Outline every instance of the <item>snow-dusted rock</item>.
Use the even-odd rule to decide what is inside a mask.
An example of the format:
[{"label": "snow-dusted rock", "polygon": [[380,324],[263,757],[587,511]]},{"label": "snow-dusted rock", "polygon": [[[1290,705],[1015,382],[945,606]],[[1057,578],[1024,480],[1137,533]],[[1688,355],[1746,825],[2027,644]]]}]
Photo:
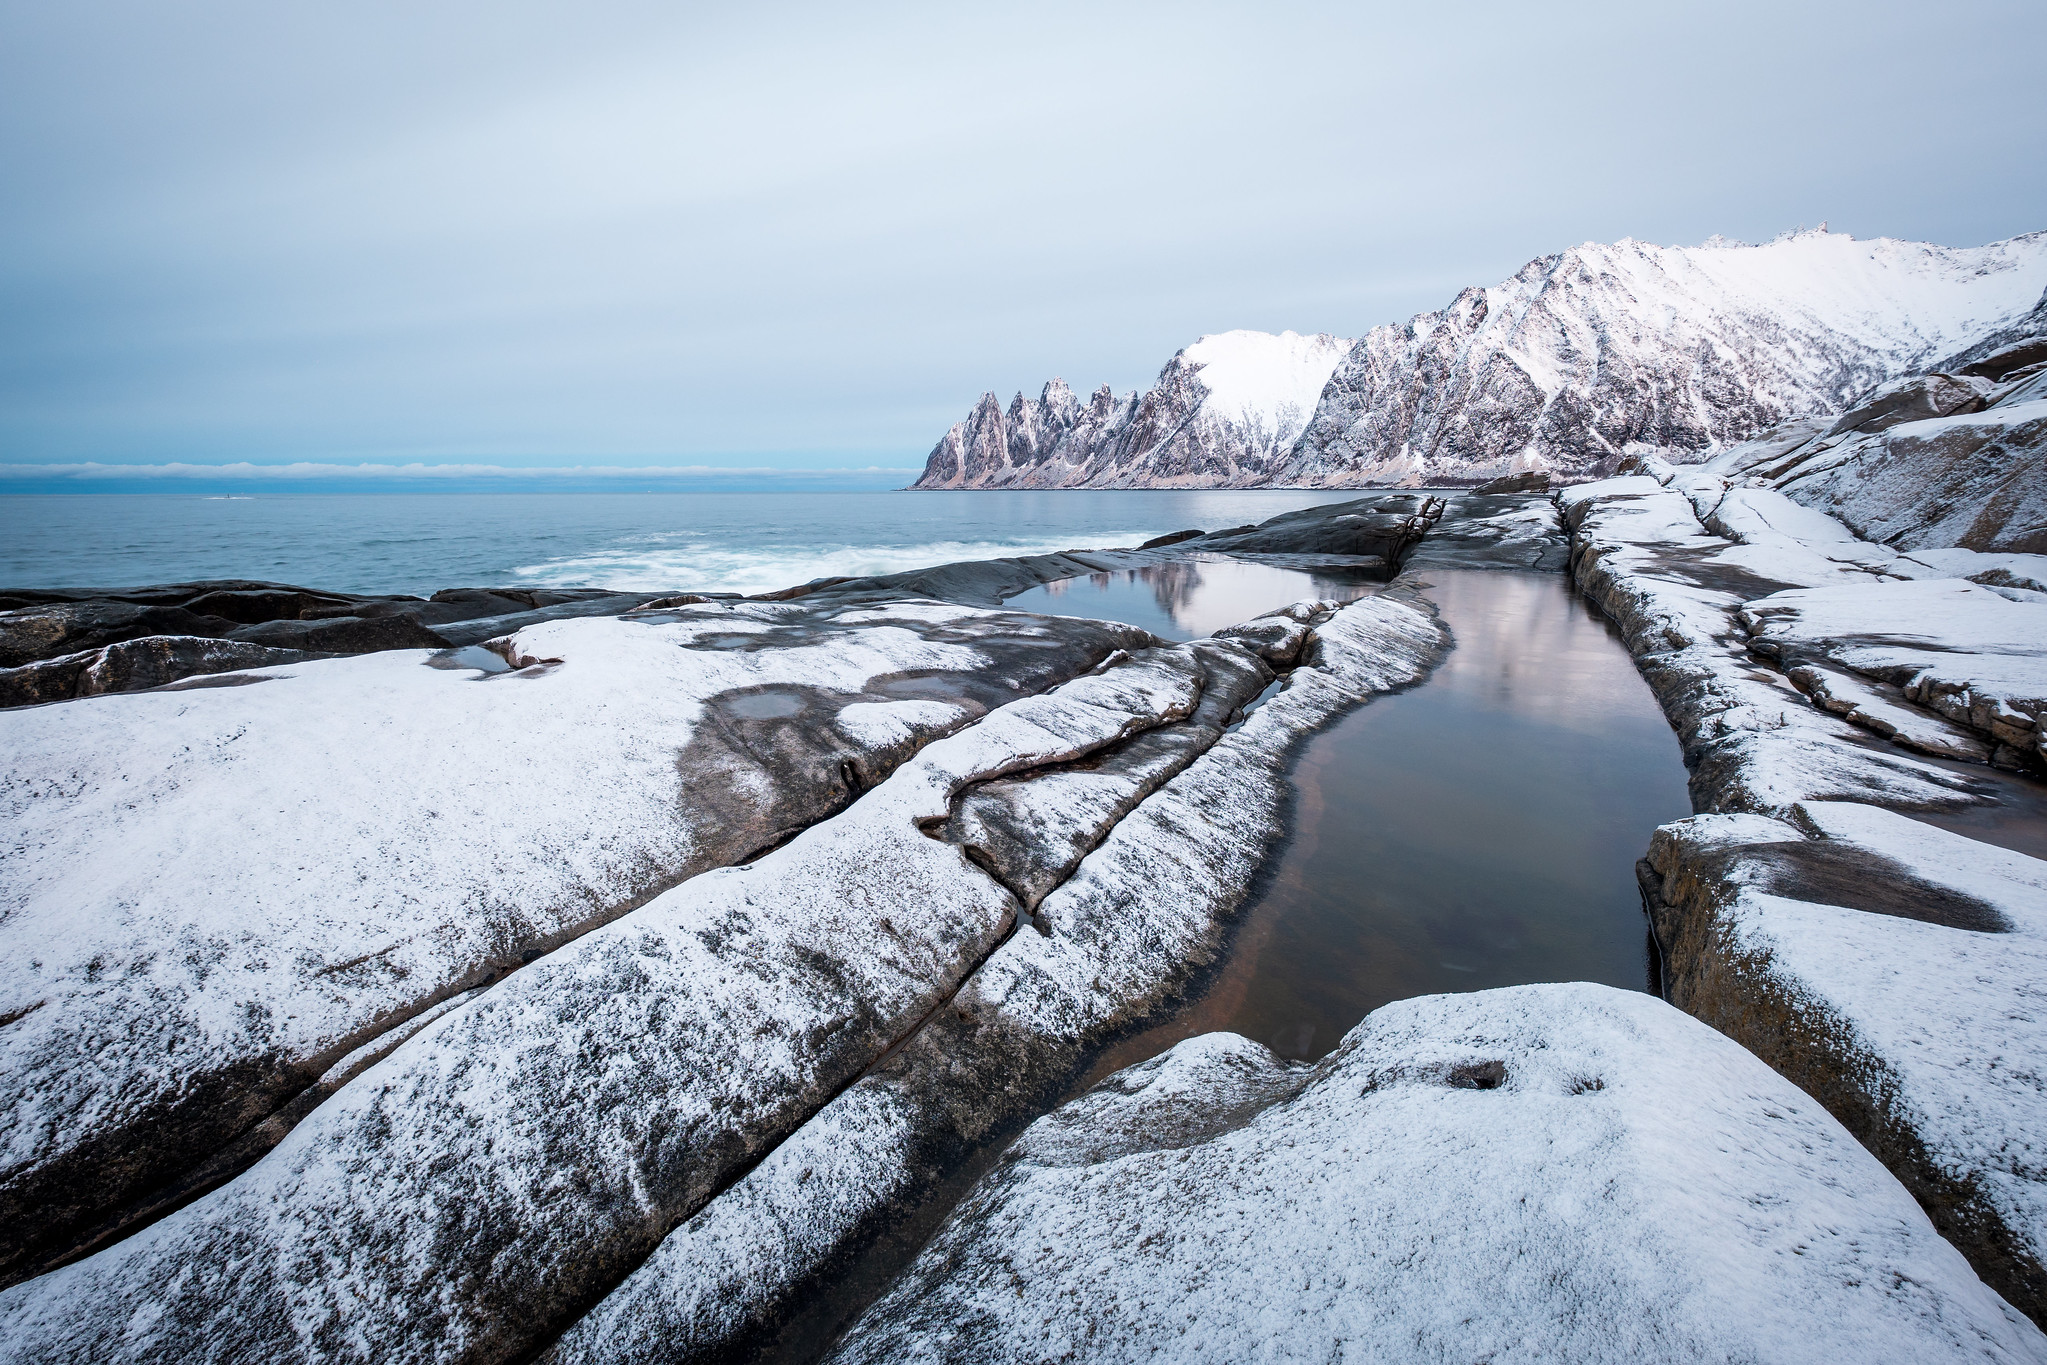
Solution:
[{"label": "snow-dusted rock", "polygon": [[149,635],[0,670],[0,708],[33,705],[149,688],[222,673],[309,662],[331,655],[187,635]]},{"label": "snow-dusted rock", "polygon": [[1653,998],[1579,983],[1407,1000],[1378,1010],[1315,1067],[1288,1065],[1236,1035],[1205,1035],[1125,1072],[1030,1128],[892,1290],[847,1334],[837,1361],[1247,1360],[1774,1361],[2047,1360],[2047,1338],[1981,1283],[1892,1178],[1816,1103],[1733,1043]]},{"label": "snow-dusted rock", "polygon": [[699,872],[747,859],[843,806],[926,743],[998,705],[1083,673],[1119,647],[1142,647],[1150,638],[1128,627],[935,605],[706,604],[637,619],[563,620],[527,628],[502,645],[523,672],[426,667],[462,661],[409,650],[235,674],[239,685],[104,696],[0,714],[7,764],[0,786],[11,851],[0,870],[0,1233],[0,1273],[97,1237],[233,1174],[366,1059],[332,1070],[434,1004],[498,977]]},{"label": "snow-dusted rock", "polygon": [[1397,493],[1338,504],[1325,504],[1280,514],[1256,526],[1212,532],[1176,547],[1183,552],[1216,552],[1243,556],[1308,555],[1377,559],[1391,573],[1443,514],[1445,503],[1439,498]]},{"label": "snow-dusted rock", "polygon": [[[21,705],[155,686],[178,678],[216,672],[224,653],[199,648],[200,640],[240,641],[248,658],[258,647],[318,654],[349,654],[470,644],[551,619],[624,613],[642,603],[644,596],[599,590],[451,589],[427,598],[336,593],[252,580],[214,580],[126,589],[0,590],[0,706]],[[155,640],[142,668],[134,651],[111,647]],[[67,668],[34,668],[41,661],[68,663]]]},{"label": "snow-dusted rock", "polygon": [[1025,697],[926,747],[847,809],[747,865],[704,873],[531,964],[418,1032],[308,1115],[268,1156],[233,1182],[105,1251],[0,1294],[0,1353],[14,1358],[496,1360],[534,1350],[637,1264],[664,1234],[855,1079],[956,989],[1014,925],[1019,901],[947,834],[964,798],[1007,775],[1072,761],[1193,714],[1205,688],[1204,657],[1227,656],[1253,693],[1267,675],[1248,650],[1208,643],[1135,652],[1043,695]]},{"label": "snow-dusted rock", "polygon": [[2000,404],[1980,412],[1904,423],[1869,436],[1848,435],[1832,448],[1815,441],[1811,454],[1778,474],[1774,483],[1798,501],[1830,511],[1867,538],[1908,550],[1953,547],[1992,552],[2047,553],[2047,392],[2032,401]]},{"label": "snow-dusted rock", "polygon": [[2047,713],[2047,595],[2022,589],[1994,589],[1960,579],[1928,579],[1902,582],[1869,582],[1783,592],[1746,605],[1739,617],[1751,632],[1750,650],[1770,657],[1789,670],[1824,662],[1898,689],[1898,695],[2011,750],[2012,760],[2047,767],[2041,720]]},{"label": "snow-dusted rock", "polygon": [[[1698,817],[1661,830],[1643,873],[1671,999],[1741,1041],[1821,1100],[1900,1177],[1985,1278],[2037,1321],[2047,1314],[2047,1281],[2040,1268],[2047,1174],[2034,1134],[2047,1130],[2047,1096],[2032,1060],[2041,1054],[2039,984],[2047,940],[2047,865],[1892,814],[1996,795],[1948,772],[1855,743],[1833,714],[1925,753],[2016,766],[2036,763],[2047,676],[2047,594],[1946,576],[1973,569],[1985,582],[2033,568],[2023,555],[1995,558],[1964,549],[1906,552],[1860,539],[1836,519],[1773,488],[1739,485],[1740,459],[1681,469],[1647,458],[1645,475],[1574,487],[1561,495],[1580,583],[1622,626],[1638,662],[1684,741]],[[1783,453],[1752,448],[1754,467]]]},{"label": "snow-dusted rock", "polygon": [[1445,641],[1427,606],[1399,586],[1334,612],[1295,608],[1267,620],[1317,621],[1306,658],[1276,694],[1225,735],[1230,709],[1205,701],[1187,727],[1162,728],[1079,769],[1007,784],[1013,809],[1028,809],[1056,831],[1072,813],[1152,781],[1169,746],[1214,744],[1160,787],[1119,822],[1070,877],[1037,904],[1034,926],[1013,936],[916,1035],[667,1240],[629,1280],[562,1337],[548,1357],[554,1364],[742,1357],[781,1330],[793,1309],[834,1289],[857,1253],[908,1231],[944,1203],[947,1184],[975,1151],[988,1151],[1052,1100],[1098,1046],[1162,1007],[1219,953],[1233,912],[1281,825],[1285,760],[1298,740],[1337,711],[1377,692],[1412,683],[1432,665]]},{"label": "snow-dusted rock", "polygon": [[1988,797],[1965,777],[1857,742],[1855,727],[1812,705],[1789,677],[1753,657],[1739,610],[1782,589],[1870,582],[1869,557],[1881,550],[1848,540],[1808,542],[1755,528],[1747,544],[1707,531],[1678,477],[1665,467],[1669,487],[1648,476],[1623,477],[1566,489],[1558,498],[1572,538],[1572,565],[1580,588],[1615,621],[1683,744],[1695,810],[1777,813],[1802,800],[1854,798],[1907,809],[1968,805]]},{"label": "snow-dusted rock", "polygon": [[1083,408],[1061,379],[1049,382],[1035,403],[1018,393],[1005,415],[994,394],[985,394],[968,418],[948,431],[931,453],[916,487],[1193,487],[1244,486],[1264,483],[1306,425],[1332,371],[1352,345],[1348,338],[1235,331],[1202,337],[1169,360],[1150,391],[1116,398],[1105,385]]},{"label": "snow-dusted rock", "polygon": [[1875,384],[1903,375],[2031,309],[2047,284],[2047,232],[1966,250],[1884,239],[1866,242],[1820,230],[1760,246],[1659,247],[1630,241],[1585,245],[1534,261],[1496,289],[1467,289],[1447,309],[1367,332],[1337,368],[1292,456],[1272,469],[1268,482],[1294,487],[1479,480],[1530,468],[1578,475],[1611,471],[1622,455],[1642,448],[1695,456],[1741,441],[1788,418],[1836,413]]},{"label": "snow-dusted rock", "polygon": [[1901,378],[1868,394],[1823,431],[1802,424],[1778,428],[1711,458],[1703,468],[1724,480],[1776,488],[1800,504],[1830,513],[1861,537],[1909,553],[1956,549],[1997,554],[2047,552],[2047,297],[2017,325],[1941,363],[1945,368]]},{"label": "snow-dusted rock", "polygon": [[1794,805],[1785,821],[1746,816],[1700,816],[1659,829],[1644,874],[1671,1000],[1748,1047],[1822,1103],[1893,1170],[1989,1283],[2038,1322],[2047,1312],[2047,1087],[2040,1072],[2047,1036],[2047,864],[1866,805],[1812,802]]}]

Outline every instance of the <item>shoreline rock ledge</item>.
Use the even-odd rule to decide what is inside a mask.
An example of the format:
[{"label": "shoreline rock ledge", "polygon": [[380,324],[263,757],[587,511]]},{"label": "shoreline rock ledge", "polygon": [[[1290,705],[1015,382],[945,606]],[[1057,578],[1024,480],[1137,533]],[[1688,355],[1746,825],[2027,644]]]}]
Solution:
[{"label": "shoreline rock ledge", "polygon": [[1645,1362],[2011,1362],[2047,1360],[2047,1336],[1982,1284],[1886,1171],[1818,1103],[1724,1036],[1650,996],[1578,983],[1411,999],[1376,1010],[1321,1064],[1290,1065],[1236,1034],[1206,1034],[1123,1072],[1029,1128],[894,1287],[846,1334],[833,1363],[1341,1359]]}]

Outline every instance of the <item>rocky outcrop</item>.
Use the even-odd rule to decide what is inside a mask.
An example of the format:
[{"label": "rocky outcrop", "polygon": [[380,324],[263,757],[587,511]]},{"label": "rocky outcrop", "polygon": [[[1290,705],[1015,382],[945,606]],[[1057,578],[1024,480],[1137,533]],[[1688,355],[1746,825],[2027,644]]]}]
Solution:
[{"label": "rocky outcrop", "polygon": [[[1560,494],[1580,586],[1614,618],[1684,745],[1698,818],[1664,828],[1640,871],[1670,999],[1747,1045],[1818,1099],[1895,1173],[1984,1279],[2037,1321],[2046,1320],[2047,1188],[2036,1135],[2047,1118],[2027,1059],[2042,1048],[2031,1032],[2047,904],[2047,864],[1894,813],[2002,805],[2007,786],[1908,758],[1907,751],[2010,767],[2038,767],[2039,698],[2047,687],[2047,594],[1982,583],[2025,558],[1953,547],[1907,552],[1872,542],[1764,482],[1731,484],[1719,463],[1683,468],[1645,457],[1643,475],[1578,486]],[[1811,437],[1810,429],[1744,452],[1760,463]],[[1889,752],[1854,740],[1856,728],[1891,739]]]},{"label": "rocky outcrop", "polygon": [[1440,1360],[1899,1362],[2047,1359],[2047,1339],[1984,1286],[1889,1176],[1820,1105],[1730,1041],[1651,997],[1579,983],[1405,1000],[1374,1012],[1321,1064],[1290,1066],[1243,1037],[1208,1034],[1118,1075],[1027,1130],[896,1285],[845,1337],[836,1362],[988,1362],[1388,1358]]},{"label": "rocky outcrop", "polygon": [[261,686],[145,692],[8,713],[1,795],[13,845],[0,886],[0,1168],[0,1274],[17,1275],[105,1239],[220,1182],[262,1154],[302,1111],[399,1040],[395,1031],[433,1006],[510,973],[698,873],[751,859],[846,806],[929,742],[1008,702],[1067,681],[1151,637],[1110,624],[921,604],[707,603],[634,618],[560,620],[527,627],[475,664],[407,651],[266,668]]},{"label": "rocky outcrop", "polygon": [[0,707],[25,706],[149,688],[220,674],[268,668],[339,655],[273,647],[241,641],[175,635],[141,637],[0,671]]},{"label": "rocky outcrop", "polygon": [[1668,998],[1747,1047],[1828,1107],[1913,1192],[1941,1232],[2008,1301],[2041,1323],[2047,1314],[2047,1102],[2030,1062],[2047,1051],[2047,1023],[2036,1003],[2047,960],[2047,864],[1865,805],[1801,802],[1782,820],[1703,815],[1659,830],[1643,869],[1646,898],[1664,955]]},{"label": "rocky outcrop", "polygon": [[[1801,800],[1853,799],[1912,810],[1967,806],[1994,799],[1990,788],[1945,769],[1859,742],[1857,726],[1813,707],[1790,678],[1765,666],[1749,650],[1750,635],[1736,613],[1781,589],[1869,583],[1871,555],[1880,563],[1896,558],[1878,547],[1860,546],[1836,526],[1841,541],[1811,546],[1788,536],[1744,545],[1706,529],[1686,494],[1643,475],[1576,486],[1558,495],[1572,540],[1571,564],[1579,586],[1620,628],[1637,664],[1678,734],[1688,768],[1694,809],[1702,811],[1780,813]],[[1802,511],[1774,493],[1781,506]]]},{"label": "rocky outcrop", "polygon": [[0,706],[22,705],[159,686],[185,678],[314,657],[469,645],[545,620],[621,613],[642,604],[648,595],[587,590],[459,589],[440,592],[430,598],[350,595],[247,580],[224,580],[129,589],[18,590],[0,594]]},{"label": "rocky outcrop", "polygon": [[[2032,591],[1992,588],[1958,578],[1921,581],[1873,582],[1782,592],[1743,607],[1738,618],[1750,633],[1750,653],[1768,658],[1805,691],[1839,714],[1864,707],[1869,728],[1893,727],[1891,737],[1931,752],[1986,761],[1994,755],[2001,766],[2047,773],[2047,597]],[[1912,711],[1907,702],[1977,736],[1974,749],[1959,749],[1932,726],[1911,727],[1886,720],[1891,713]],[[1844,673],[1860,683],[1860,689],[1844,688]]]},{"label": "rocky outcrop", "polygon": [[[842,1098],[907,1065],[926,1126],[980,1111],[993,1124],[1076,1063],[1078,1047],[1169,990],[1214,949],[1215,921],[1188,915],[1188,885],[1226,914],[1275,828],[1279,754],[1306,725],[1382,686],[1409,682],[1441,642],[1427,614],[1391,598],[1299,609],[1295,622],[1328,634],[1288,687],[1226,737],[1246,749],[1217,764],[1203,758],[1272,675],[1263,655],[1309,648],[1305,629],[1252,647],[1219,640],[1161,649],[1133,640],[1094,672],[1037,695],[1020,667],[979,664],[975,676],[1022,697],[961,728],[959,708],[937,703],[949,657],[925,664],[915,702],[860,701],[836,711],[843,734],[908,739],[915,727],[953,726],[841,812],[743,865],[698,876],[523,968],[425,1027],[326,1100],[255,1167],[217,1193],[100,1254],[0,1294],[0,1343],[42,1359],[183,1358],[505,1359],[542,1346],[686,1220]],[[987,613],[929,603],[835,608],[877,645],[975,652]],[[794,604],[678,608],[674,626],[615,623],[644,649],[704,655],[756,614],[754,634]],[[521,649],[565,660],[542,677],[455,683],[480,690],[555,684],[599,660],[575,641],[613,623],[577,622],[522,633]],[[801,705],[787,686],[725,693],[730,713],[789,721]],[[1011,630],[1035,620],[1039,677],[1060,658],[1060,631],[1108,628],[1008,616]],[[861,670],[859,636],[818,639],[811,667]],[[947,1012],[991,1031],[931,1051],[917,1039]],[[644,734],[615,710],[651,680],[626,674],[607,688],[612,733]],[[1043,951],[989,977],[988,965],[1017,943]],[[826,1147],[886,1155],[891,1145],[854,1147],[828,1122]],[[1159,897],[1141,914],[1117,910],[1133,891]],[[608,803],[618,811],[617,765],[602,773]],[[754,640],[753,667],[779,662]],[[1009,981],[1003,1007],[981,994]]]},{"label": "rocky outcrop", "polygon": [[984,845],[990,866],[1017,866],[998,853],[1018,829],[1044,849],[1151,789],[1062,883],[1035,903],[1028,929],[1013,936],[917,1034],[666,1241],[634,1276],[564,1335],[547,1358],[553,1363],[744,1357],[779,1339],[821,1340],[839,1328],[850,1266],[864,1283],[894,1270],[956,1194],[960,1173],[989,1156],[1069,1085],[1101,1046],[1167,1007],[1216,957],[1264,854],[1281,835],[1285,763],[1295,743],[1339,710],[1422,677],[1446,643],[1429,609],[1400,585],[1335,612],[1328,604],[1301,604],[1189,649],[1235,653],[1242,644],[1290,672],[1272,697],[1248,713],[1250,675],[1176,727],[1162,727],[1087,763],[998,785],[993,811],[968,818],[996,836]]},{"label": "rocky outcrop", "polygon": [[1800,504],[1827,512],[1867,539],[1910,551],[1950,549],[2028,555],[2047,555],[2047,337],[2003,348],[1977,367],[1985,373],[1935,372],[1906,377],[1873,391],[1821,432],[1797,425],[1781,428],[1711,459],[1704,469],[1728,482],[1776,488]]},{"label": "rocky outcrop", "polygon": [[1105,386],[1083,408],[1062,380],[1052,379],[1035,402],[1018,393],[1005,413],[995,395],[985,393],[969,417],[949,430],[930,455],[915,488],[1008,487],[1195,487],[1252,486],[1268,482],[1266,474],[1285,454],[1308,421],[1329,374],[1352,343],[1340,337],[1238,331],[1203,337],[1171,358],[1150,390],[1117,397]]}]

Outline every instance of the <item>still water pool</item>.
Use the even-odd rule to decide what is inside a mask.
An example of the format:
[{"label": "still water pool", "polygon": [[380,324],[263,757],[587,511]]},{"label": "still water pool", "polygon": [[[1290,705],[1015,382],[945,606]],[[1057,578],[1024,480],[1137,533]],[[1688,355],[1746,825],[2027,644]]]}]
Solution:
[{"label": "still water pool", "polygon": [[1293,1059],[1325,1055],[1370,1010],[1398,998],[1537,982],[1586,980],[1639,990],[1649,984],[1648,942],[1633,871],[1656,825],[1691,814],[1679,745],[1616,633],[1559,574],[1431,570],[1423,578],[1456,643],[1424,685],[1376,699],[1308,739],[1295,769],[1290,834],[1242,917],[1230,953],[1204,993],[1178,1016],[1116,1048],[1092,1070],[1091,1079],[1155,1054],[1183,1038],[1217,1029],[1242,1033]]},{"label": "still water pool", "polygon": [[1197,638],[1301,599],[1352,601],[1384,586],[1374,572],[1336,568],[1306,572],[1212,555],[1192,557],[1155,566],[1055,581],[1008,598],[1003,606],[1042,614],[1112,620],[1138,626],[1162,638],[1176,641]]}]

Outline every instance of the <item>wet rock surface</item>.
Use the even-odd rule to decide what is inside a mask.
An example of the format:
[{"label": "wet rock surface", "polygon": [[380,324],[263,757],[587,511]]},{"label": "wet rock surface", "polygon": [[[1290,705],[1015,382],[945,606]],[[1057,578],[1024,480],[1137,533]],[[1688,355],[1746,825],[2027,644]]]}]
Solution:
[{"label": "wet rock surface", "polygon": [[2047,1338],[1980,1283],[1887,1173],[1815,1102],[1734,1043],[1649,996],[1563,984],[1410,1000],[1376,1010],[1321,1064],[1292,1066],[1236,1035],[1208,1034],[1127,1071],[1030,1127],[901,1279],[845,1337],[835,1361],[946,1361],[1335,1359],[1360,1349],[1408,1358],[1617,1361],[2043,1359]]},{"label": "wet rock surface", "polygon": [[[342,594],[256,581],[223,580],[128,589],[0,590],[0,706],[21,705],[158,686],[181,678],[257,666],[267,659],[253,652],[203,648],[194,641],[213,640],[308,654],[355,654],[404,649],[440,649],[506,634],[545,619],[622,613],[644,602],[645,596],[592,590],[456,589],[436,593],[432,599]],[[132,650],[102,654],[107,647],[154,639],[147,664]],[[66,687],[75,669],[96,668],[95,680],[84,688]],[[272,655],[269,663],[301,661]]]}]

